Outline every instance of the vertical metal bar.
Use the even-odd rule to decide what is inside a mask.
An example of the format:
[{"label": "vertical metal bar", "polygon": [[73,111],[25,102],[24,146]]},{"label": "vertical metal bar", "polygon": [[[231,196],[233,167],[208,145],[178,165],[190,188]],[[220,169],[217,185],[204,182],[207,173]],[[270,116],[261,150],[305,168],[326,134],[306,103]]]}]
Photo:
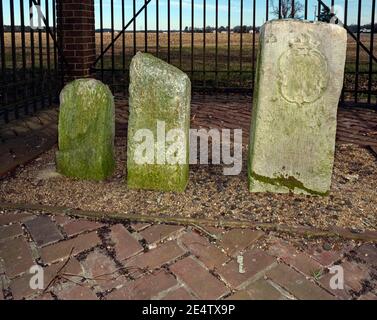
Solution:
[{"label": "vertical metal bar", "polygon": [[[36,89],[35,82],[36,84],[35,77],[35,52],[34,35],[34,31],[31,27],[30,30],[30,47],[31,67],[31,80],[33,99],[33,109],[35,113],[37,108],[35,99],[36,93]],[[32,8],[33,4],[32,0],[29,0],[29,7]],[[33,15],[30,11],[30,19],[33,19]]]},{"label": "vertical metal bar", "polygon": [[194,60],[194,0],[192,0],[191,5],[191,78],[193,78],[193,74]]},{"label": "vertical metal bar", "polygon": [[[40,93],[40,97],[41,107],[43,108],[45,104],[44,97],[44,93],[45,75],[44,70],[43,51],[43,45],[42,28],[38,28],[38,35],[39,55],[39,69],[40,75],[39,73]],[[41,5],[41,0],[38,0],[38,4],[41,11],[42,10]],[[40,18],[39,16],[38,19]]]},{"label": "vertical metal bar", "polygon": [[[242,79],[242,74],[243,74],[242,70],[243,66],[243,60],[242,62],[243,56],[243,0],[240,0],[240,27],[241,25],[240,34],[240,50],[239,54],[240,72],[240,78],[241,87],[243,82]],[[266,4],[266,8],[268,8],[268,0],[267,0]],[[266,14],[268,17],[268,9],[266,9]]]},{"label": "vertical metal bar", "polygon": [[24,0],[20,0],[20,13],[21,33],[21,40],[22,60],[22,64],[23,76],[25,80],[26,72],[26,51],[25,46],[26,48],[25,31],[25,26],[24,7]]},{"label": "vertical metal bar", "polygon": [[307,20],[308,18],[308,0],[305,0],[304,9],[304,19]]},{"label": "vertical metal bar", "polygon": [[218,87],[218,1],[220,0],[216,0],[215,7],[215,46],[215,86]]},{"label": "vertical metal bar", "polygon": [[[144,30],[144,42],[145,40],[144,47],[145,47],[144,50],[146,52],[148,52],[148,26],[147,21],[148,17],[147,10],[147,5],[144,10]],[[147,0],[144,0],[145,5],[147,2]]]},{"label": "vertical metal bar", "polygon": [[281,7],[282,9],[282,0],[279,0],[279,12],[278,16],[280,20],[282,17],[282,12]]},{"label": "vertical metal bar", "polygon": [[[53,30],[54,38],[57,39],[56,30],[56,0],[53,0],[52,4],[53,8],[52,7],[53,19]],[[54,56],[54,65],[55,77],[55,81],[57,80],[58,70],[57,48],[55,44],[53,48]]]},{"label": "vertical metal bar", "polygon": [[104,79],[104,58],[102,54],[104,49],[103,25],[103,0],[100,0],[100,45],[101,57],[100,61],[101,71],[101,80],[103,83]]},{"label": "vertical metal bar", "polygon": [[[122,37],[122,64],[123,74],[125,74],[126,68],[126,48],[125,43],[126,45],[125,38],[125,32],[123,32]],[[122,29],[125,25],[125,0],[122,0]]]},{"label": "vertical metal bar", "polygon": [[[0,44],[1,64],[1,72],[0,74],[1,80],[4,80],[6,76],[6,62],[5,51],[4,30],[3,7],[3,4],[1,0],[0,5]],[[5,123],[9,121],[8,109],[4,109],[3,111],[4,119]],[[2,98],[1,102],[5,104],[7,100],[7,93],[5,88],[4,92],[1,97]]]},{"label": "vertical metal bar", "polygon": [[47,76],[48,96],[48,100],[50,106],[52,102],[51,89],[51,65],[50,46],[50,35],[48,31],[49,23],[49,7],[48,0],[45,0],[45,11],[46,9],[45,18],[46,23],[45,32],[46,39],[47,67]]},{"label": "vertical metal bar", "polygon": [[159,0],[156,0],[156,55],[158,58],[159,54]]},{"label": "vertical metal bar", "polygon": [[228,25],[227,32],[228,30],[227,39],[227,78],[229,84],[230,76],[230,39],[231,25],[230,27],[231,21],[231,0],[228,0]]},{"label": "vertical metal bar", "polygon": [[[24,81],[25,83],[26,81],[26,51],[25,46],[26,48],[25,37],[25,27],[24,6],[24,2],[25,1],[21,0],[19,2],[20,10],[21,38],[21,45],[22,65],[22,77]],[[25,84],[22,88],[22,96],[23,100],[26,100],[27,96],[27,87]],[[24,103],[24,113],[28,115],[28,103]]]},{"label": "vertical metal bar", "polygon": [[[344,5],[344,22],[343,22],[345,26],[347,26],[348,16],[348,0],[345,0]],[[344,80],[341,96],[341,102],[343,103],[345,100],[345,91],[346,77]],[[347,57],[346,59],[346,66],[347,64]]]},{"label": "vertical metal bar", "polygon": [[291,10],[290,17],[293,18],[295,17],[295,0],[291,0]]},{"label": "vertical metal bar", "polygon": [[[134,55],[135,55],[137,50],[136,33],[136,19],[134,19],[133,24],[133,43]],[[136,14],[136,2],[137,1],[133,0],[133,15],[135,18]]]},{"label": "vertical metal bar", "polygon": [[1,63],[1,75],[2,77],[5,75],[6,69],[6,63],[5,50],[4,31],[3,12],[3,4],[4,3],[0,2],[0,45]]},{"label": "vertical metal bar", "polygon": [[179,0],[179,65],[182,70],[182,0]]},{"label": "vertical metal bar", "polygon": [[115,52],[114,33],[114,0],[111,0],[110,4],[111,6],[111,41],[113,45],[112,44],[111,51],[111,70],[112,78],[112,86],[114,86],[115,78],[114,80],[115,74]]},{"label": "vertical metal bar", "polygon": [[[57,29],[57,33],[59,34],[58,38],[59,46],[61,49],[62,50],[58,50],[58,60],[60,76],[61,87],[64,87],[65,81],[65,65],[63,53],[64,43],[64,31],[58,28]],[[60,8],[57,8],[58,13],[63,11],[63,5],[62,1],[58,1],[56,5]]]},{"label": "vertical metal bar", "polygon": [[356,104],[358,102],[359,76],[360,55],[360,30],[361,22],[362,0],[358,0],[358,7],[357,26],[357,35],[356,54],[356,61],[355,80],[355,85],[354,100]]},{"label": "vertical metal bar", "polygon": [[14,11],[14,1],[12,0],[10,0],[10,11],[11,31],[11,36],[12,58],[12,62],[13,80],[15,81],[17,77],[16,74],[17,63],[16,56],[16,49],[15,30]]},{"label": "vertical metal bar", "polygon": [[348,20],[348,0],[345,0],[344,7],[345,5],[344,10],[344,25],[347,26]]},{"label": "vertical metal bar", "polygon": [[206,0],[203,0],[203,86],[205,89],[206,85]]},{"label": "vertical metal bar", "polygon": [[266,21],[270,20],[269,19],[269,0],[266,0]]},{"label": "vertical metal bar", "polygon": [[[39,66],[41,74],[40,75],[42,74],[43,70],[43,45],[42,32],[42,28],[38,28],[38,38],[39,56]],[[37,2],[40,9],[41,11],[41,0],[37,0],[39,1]],[[39,26],[39,21],[38,24]],[[39,17],[38,18],[39,20]]]},{"label": "vertical metal bar", "polygon": [[170,21],[170,0],[168,0],[167,3],[167,19],[168,35],[168,56],[167,60],[169,64],[170,62],[170,35],[171,37],[170,33],[171,31],[170,28],[171,30]]},{"label": "vertical metal bar", "polygon": [[256,29],[255,31],[256,17],[256,0],[253,0],[253,26],[252,24],[253,31],[252,35],[253,33],[252,56],[252,87],[253,93],[254,95],[255,77],[255,45],[256,47],[255,35]]},{"label": "vertical metal bar", "polygon": [[[11,31],[11,36],[12,56],[12,67],[13,81],[17,81],[17,59],[16,50],[15,27],[15,22],[14,1],[10,0],[10,11]],[[17,99],[17,95],[18,97],[17,91],[13,91],[16,89],[14,87],[12,92],[13,96],[13,101],[14,103]],[[18,103],[14,109],[14,111],[15,117],[18,118],[19,116]]]},{"label": "vertical metal bar", "polygon": [[0,45],[1,63],[1,75],[2,77],[5,76],[6,68],[6,62],[5,49],[4,32],[4,28],[3,9],[3,4],[1,0],[0,5]]},{"label": "vertical metal bar", "polygon": [[369,61],[368,80],[368,104],[372,103],[371,102],[372,81],[373,69],[373,63],[372,56],[374,53],[374,34],[375,16],[376,4],[376,0],[372,0],[372,4],[371,23],[371,27],[370,44],[369,49],[371,54],[369,56]]},{"label": "vertical metal bar", "polygon": [[322,3],[320,2],[318,2],[318,7],[317,16],[317,20],[318,22],[320,17],[321,11]]}]

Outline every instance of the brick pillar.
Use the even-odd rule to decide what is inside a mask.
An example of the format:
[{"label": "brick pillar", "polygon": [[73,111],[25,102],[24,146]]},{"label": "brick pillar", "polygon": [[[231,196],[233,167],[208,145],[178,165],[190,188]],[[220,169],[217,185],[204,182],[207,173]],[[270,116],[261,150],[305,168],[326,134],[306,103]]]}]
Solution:
[{"label": "brick pillar", "polygon": [[66,62],[63,67],[66,82],[67,81],[78,78],[90,77],[90,68],[93,64],[96,58],[95,47],[95,28],[94,5],[94,0],[57,0],[57,18],[58,42]]}]

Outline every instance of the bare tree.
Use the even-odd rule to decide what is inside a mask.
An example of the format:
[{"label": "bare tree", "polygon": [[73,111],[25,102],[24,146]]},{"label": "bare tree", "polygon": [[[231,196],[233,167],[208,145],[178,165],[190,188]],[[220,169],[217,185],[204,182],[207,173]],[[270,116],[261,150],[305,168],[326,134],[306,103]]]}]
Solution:
[{"label": "bare tree", "polygon": [[[272,13],[275,17],[279,18],[280,17],[284,19],[289,18],[302,19],[302,15],[301,14],[304,9],[304,7],[302,3],[296,0],[281,0],[281,6],[279,11],[279,2],[280,1],[276,0],[272,2]],[[277,1],[277,5],[275,5],[275,1]]]}]

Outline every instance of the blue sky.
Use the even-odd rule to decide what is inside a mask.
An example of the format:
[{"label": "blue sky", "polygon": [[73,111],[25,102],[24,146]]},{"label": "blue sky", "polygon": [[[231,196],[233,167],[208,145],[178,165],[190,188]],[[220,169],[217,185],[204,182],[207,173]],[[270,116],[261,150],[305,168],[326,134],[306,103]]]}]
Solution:
[{"label": "blue sky", "polygon": [[[170,0],[171,8],[171,30],[179,29],[179,0]],[[256,26],[259,26],[265,22],[266,10],[266,0],[256,0]],[[203,6],[204,0],[194,0],[194,7],[195,27],[203,27]],[[230,0],[231,6],[231,26],[240,25],[240,6],[241,0]],[[167,29],[167,6],[168,0],[159,0],[159,22],[161,30]],[[206,25],[215,26],[215,0],[206,0]],[[227,26],[228,22],[227,12],[228,10],[228,0],[218,0],[219,4],[219,25]],[[253,0],[244,0],[243,23],[246,25],[252,25],[252,17],[253,13],[252,6]],[[152,0],[148,7],[148,29],[153,30],[156,25],[156,0]],[[356,23],[357,19],[357,14],[358,0],[348,0],[348,24]],[[191,0],[182,0],[183,6],[183,28],[186,26],[191,26]],[[371,8],[372,0],[362,0],[362,24],[370,23],[371,19]],[[121,10],[121,0],[114,0],[114,7],[115,29],[122,29]],[[110,15],[110,6],[111,0],[103,0],[104,27],[110,27],[111,18]],[[126,22],[132,18],[133,4],[133,0],[125,0],[125,12]],[[9,2],[13,0],[3,0],[4,24],[10,24]],[[308,0],[308,19],[313,21],[316,0]],[[343,21],[343,10],[345,0],[335,0],[337,14]],[[15,23],[19,25],[20,0],[14,0],[15,14]],[[137,29],[144,30],[144,12],[137,17]],[[96,28],[99,28],[99,0],[95,0],[96,20]],[[144,5],[144,0],[136,0],[136,11]],[[28,4],[29,0],[24,0],[25,13],[29,12]],[[278,0],[269,0],[270,4],[270,12],[272,11],[272,3],[278,4]],[[45,1],[53,2],[50,0],[42,0],[42,10],[45,14]],[[324,0],[324,2],[330,5],[331,0]],[[50,16],[52,16],[52,9],[50,4]],[[270,20],[274,16],[270,13]],[[29,24],[28,18],[25,24]]]}]

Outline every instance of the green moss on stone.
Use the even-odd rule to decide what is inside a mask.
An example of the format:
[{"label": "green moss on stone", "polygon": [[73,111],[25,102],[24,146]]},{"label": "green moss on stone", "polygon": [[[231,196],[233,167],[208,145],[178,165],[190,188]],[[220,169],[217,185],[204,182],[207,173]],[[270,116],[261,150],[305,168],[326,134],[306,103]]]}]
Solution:
[{"label": "green moss on stone", "polygon": [[[189,137],[191,90],[191,84],[187,75],[177,68],[149,54],[137,53],[131,62],[130,71],[129,104],[129,111],[127,159],[127,183],[129,188],[184,192],[188,182],[189,172]],[[147,129],[153,133],[155,141],[154,150],[155,156],[158,148],[156,143],[157,135],[157,121],[164,121],[166,133],[173,128],[183,130],[186,140],[186,147],[185,152],[186,163],[174,165],[168,164],[139,164],[134,161],[135,148],[139,144],[132,140],[138,130]]]},{"label": "green moss on stone", "polygon": [[328,192],[321,192],[309,189],[300,181],[296,178],[292,176],[287,176],[280,175],[274,178],[259,175],[252,171],[252,172],[249,173],[249,180],[250,182],[253,178],[254,179],[260,182],[280,187],[287,187],[290,191],[294,192],[296,188],[303,191],[309,194],[315,195],[326,196],[330,193]]},{"label": "green moss on stone", "polygon": [[60,173],[67,176],[81,179],[98,180],[103,180],[112,174],[115,168],[114,149],[115,121],[114,100],[111,92],[108,87],[99,81],[92,79],[80,79],[67,84],[61,93],[60,97],[59,132],[59,150],[56,155],[57,169]]},{"label": "green moss on stone", "polygon": [[346,33],[344,29],[336,25],[302,23],[294,20],[268,22],[261,29],[255,84],[248,159],[248,168],[249,188],[251,192],[288,192],[327,195],[330,188],[334,154],[336,127],[336,112],[343,79],[346,43]]}]

